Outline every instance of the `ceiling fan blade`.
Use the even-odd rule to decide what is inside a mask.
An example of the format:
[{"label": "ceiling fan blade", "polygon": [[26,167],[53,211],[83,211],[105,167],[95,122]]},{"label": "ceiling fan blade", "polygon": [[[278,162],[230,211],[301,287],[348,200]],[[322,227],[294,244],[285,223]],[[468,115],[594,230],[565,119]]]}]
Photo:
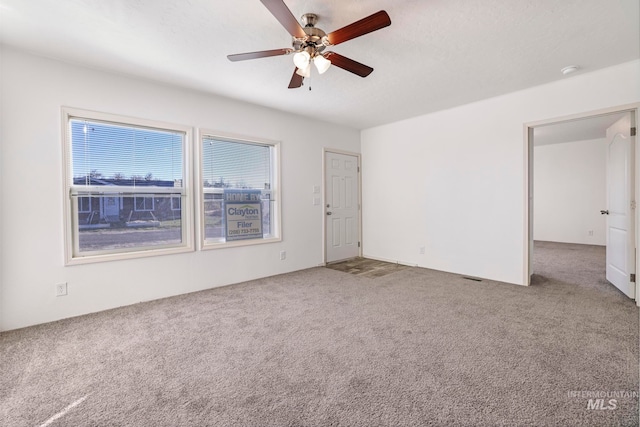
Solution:
[{"label": "ceiling fan blade", "polygon": [[294,68],[294,72],[288,87],[289,89],[301,87],[303,83],[304,77],[298,74],[297,73],[298,68]]},{"label": "ceiling fan blade", "polygon": [[293,37],[302,38],[306,37],[306,34],[297,19],[293,15],[292,13],[282,0],[260,0],[264,5],[281,24]]},{"label": "ceiling fan blade", "polygon": [[361,77],[365,77],[369,75],[374,69],[370,67],[358,62],[341,55],[334,52],[327,52],[322,55],[327,59],[334,65],[345,70],[360,76]]},{"label": "ceiling fan blade", "polygon": [[380,29],[390,25],[391,21],[389,16],[386,11],[382,10],[378,12],[337,30],[332,32],[327,35],[328,40],[333,46]]},{"label": "ceiling fan blade", "polygon": [[262,51],[253,52],[237,54],[227,55],[228,59],[233,62],[254,59],[274,56],[287,55],[294,51],[290,48],[286,48],[282,49],[278,49]]}]

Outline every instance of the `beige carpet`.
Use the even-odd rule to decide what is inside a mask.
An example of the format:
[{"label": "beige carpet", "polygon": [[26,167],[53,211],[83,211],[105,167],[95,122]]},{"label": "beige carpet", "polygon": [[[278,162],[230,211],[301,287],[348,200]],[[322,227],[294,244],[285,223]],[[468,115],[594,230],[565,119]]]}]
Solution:
[{"label": "beige carpet", "polygon": [[[237,285],[171,298],[0,334],[0,423],[4,426],[563,426],[629,426],[638,424],[638,310],[633,303],[602,280],[603,258],[599,251],[552,245],[535,251],[537,259],[547,257],[553,261],[548,265],[536,263],[537,282],[528,288],[489,281],[473,282],[456,275],[410,267],[373,280],[325,268],[315,268]],[[584,269],[580,283],[569,282],[571,265]],[[603,404],[592,402],[589,410],[589,397],[605,395]],[[615,392],[615,409],[608,403]]]}]

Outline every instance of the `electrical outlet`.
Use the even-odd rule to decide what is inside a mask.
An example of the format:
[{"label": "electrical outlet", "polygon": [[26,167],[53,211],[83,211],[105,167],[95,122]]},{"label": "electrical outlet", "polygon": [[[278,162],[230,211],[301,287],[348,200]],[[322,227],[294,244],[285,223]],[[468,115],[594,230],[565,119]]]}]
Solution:
[{"label": "electrical outlet", "polygon": [[280,254],[280,260],[285,260],[286,258],[286,251],[281,251]]},{"label": "electrical outlet", "polygon": [[594,236],[594,230],[588,230],[588,236]]},{"label": "electrical outlet", "polygon": [[56,296],[66,296],[68,292],[67,289],[67,284],[66,282],[64,283],[59,283],[55,285],[55,288]]},{"label": "electrical outlet", "polygon": [[419,249],[419,254],[424,255],[425,253],[425,247],[423,246],[422,245]]}]

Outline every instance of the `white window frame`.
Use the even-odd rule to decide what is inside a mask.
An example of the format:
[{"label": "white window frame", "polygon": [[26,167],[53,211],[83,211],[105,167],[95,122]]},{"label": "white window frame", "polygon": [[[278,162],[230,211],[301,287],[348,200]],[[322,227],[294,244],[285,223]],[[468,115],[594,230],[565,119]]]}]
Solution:
[{"label": "white window frame", "polygon": [[[197,219],[198,249],[205,250],[273,243],[282,241],[281,216],[281,178],[280,141],[276,141],[253,137],[226,133],[211,130],[199,129],[197,141],[195,145],[195,156],[198,163],[196,169],[197,201],[198,211]],[[271,197],[274,201],[270,215],[272,215],[271,230],[271,237],[266,238],[215,242],[207,242],[205,238],[205,215],[204,208],[205,194],[202,159],[203,159],[202,144],[205,137],[240,143],[267,146],[272,148],[271,188],[269,190]],[[207,193],[221,193],[223,188],[207,188]]]},{"label": "white window frame", "polygon": [[[135,118],[67,107],[62,107],[62,120],[63,180],[64,231],[65,241],[65,265],[70,265],[117,260],[139,258],[194,251],[194,227],[192,203],[188,201],[193,198],[192,178],[193,150],[193,128],[188,126],[145,119]],[[80,254],[78,241],[79,225],[74,215],[77,210],[78,189],[74,188],[71,153],[71,136],[69,130],[70,119],[85,119],[169,131],[184,133],[183,148],[183,179],[180,197],[187,199],[182,201],[182,230],[181,243],[175,245],[125,248]],[[137,187],[132,195],[130,187],[111,186],[107,189],[100,186],[82,186],[82,193],[89,191],[93,194],[98,195],[119,193],[123,197],[151,197],[155,194],[170,194],[176,192],[176,188],[151,188]]]},{"label": "white window frame", "polygon": [[[175,196],[170,198],[170,207],[172,211],[179,211],[181,210],[182,202],[181,197]],[[175,207],[174,204],[177,200],[178,207]]]},{"label": "white window frame", "polygon": [[[92,211],[92,204],[91,199],[93,199],[89,196],[81,196],[83,197],[78,197],[78,205],[79,205],[78,209],[78,213],[91,213]],[[79,202],[84,199],[88,200],[87,201],[88,206],[88,210],[81,210],[80,207],[81,203]]]},{"label": "white window frame", "polygon": [[[139,212],[151,212],[155,210],[155,198],[152,196],[135,196],[134,199],[134,211]],[[143,208],[142,209],[138,209],[138,199],[143,199],[142,204],[143,204]],[[152,200],[151,201],[151,208],[149,208],[145,205],[147,205],[146,200],[148,199]]]}]

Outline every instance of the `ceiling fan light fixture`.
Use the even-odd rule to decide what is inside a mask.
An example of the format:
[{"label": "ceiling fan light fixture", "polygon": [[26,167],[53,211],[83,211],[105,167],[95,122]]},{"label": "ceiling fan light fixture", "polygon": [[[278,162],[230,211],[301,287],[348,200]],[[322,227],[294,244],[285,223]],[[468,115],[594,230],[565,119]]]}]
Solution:
[{"label": "ceiling fan light fixture", "polygon": [[304,69],[308,67],[310,63],[311,56],[310,55],[307,51],[301,51],[296,53],[293,57],[293,61],[295,65],[298,69]]},{"label": "ceiling fan light fixture", "polygon": [[319,54],[315,56],[313,60],[319,74],[322,74],[328,70],[331,65],[331,62],[322,55],[320,54]]},{"label": "ceiling fan light fixture", "polygon": [[314,62],[319,74],[326,72],[332,65],[361,77],[367,77],[374,69],[335,52],[328,52],[322,53],[327,47],[334,46],[384,28],[391,25],[391,20],[386,11],[382,10],[345,26],[327,34],[323,29],[315,27],[319,16],[312,13],[307,13],[302,16],[303,28],[283,0],[261,0],[262,3],[292,37],[290,48],[266,50],[229,55],[226,56],[232,62],[261,58],[288,55],[292,54],[295,68],[288,87],[290,89],[301,87],[304,77],[311,77],[311,62]]},{"label": "ceiling fan light fixture", "polygon": [[306,67],[300,68],[299,66],[296,72],[296,74],[297,74],[303,77],[308,78],[311,76],[311,67],[310,63],[307,63]]}]

